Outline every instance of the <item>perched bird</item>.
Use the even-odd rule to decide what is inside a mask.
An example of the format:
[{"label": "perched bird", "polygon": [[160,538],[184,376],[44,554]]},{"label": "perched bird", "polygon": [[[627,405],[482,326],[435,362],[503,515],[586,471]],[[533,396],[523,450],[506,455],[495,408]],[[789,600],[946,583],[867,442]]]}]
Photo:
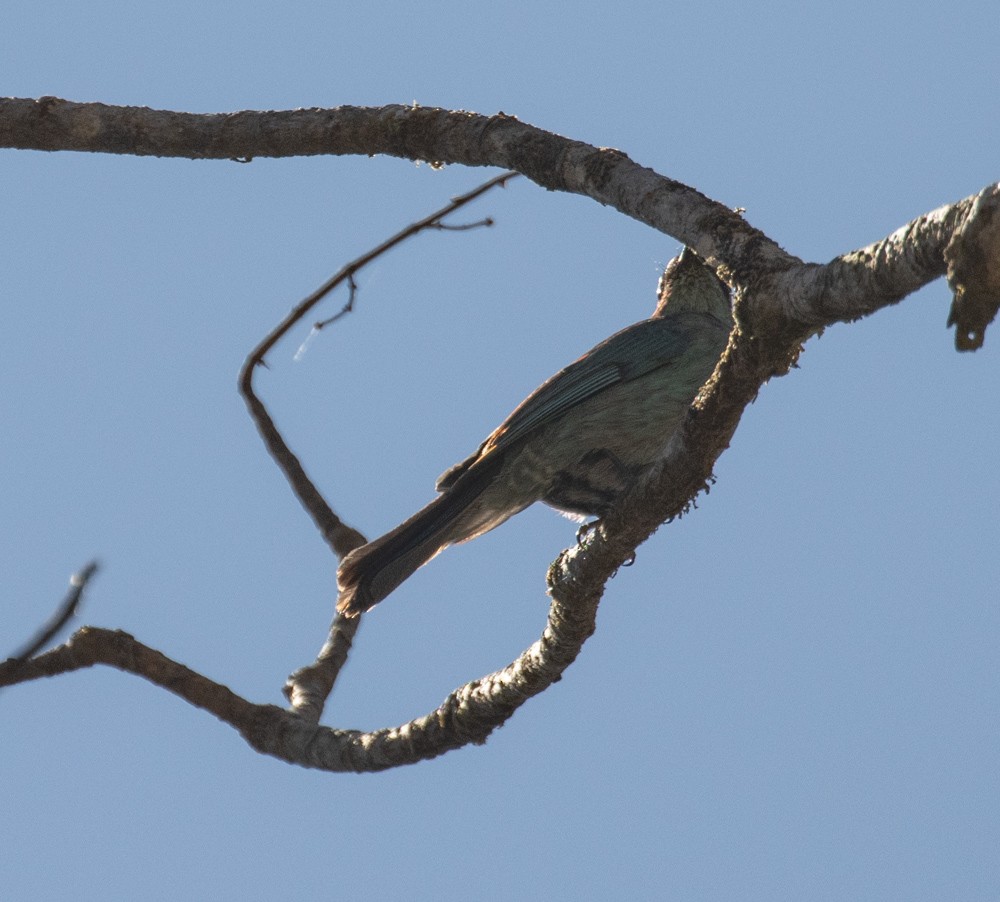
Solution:
[{"label": "perched bird", "polygon": [[669,440],[724,350],[732,324],[729,291],[697,254],[686,247],[667,267],[660,281],[658,303],[651,318],[633,325],[608,338],[541,385],[465,460],[445,472],[436,483],[439,497],[390,532],[346,555],[338,570],[338,611],[349,617],[369,610],[445,547],[481,536],[538,500],[579,519],[604,516],[622,492],[664,453]]}]

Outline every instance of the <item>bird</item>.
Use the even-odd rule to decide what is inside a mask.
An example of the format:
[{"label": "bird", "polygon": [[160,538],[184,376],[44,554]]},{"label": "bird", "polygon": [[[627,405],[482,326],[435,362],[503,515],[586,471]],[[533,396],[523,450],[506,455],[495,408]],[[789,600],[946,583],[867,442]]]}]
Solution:
[{"label": "bird", "polygon": [[338,613],[351,618],[371,609],[447,546],[470,540],[490,531],[538,500],[579,521],[604,517],[627,488],[662,457],[670,439],[725,349],[733,323],[729,289],[693,249],[686,247],[667,266],[659,282],[657,304],[652,316],[612,335],[543,383],[466,459],[447,470],[437,481],[438,497],[393,530],[345,555],[338,569]]}]

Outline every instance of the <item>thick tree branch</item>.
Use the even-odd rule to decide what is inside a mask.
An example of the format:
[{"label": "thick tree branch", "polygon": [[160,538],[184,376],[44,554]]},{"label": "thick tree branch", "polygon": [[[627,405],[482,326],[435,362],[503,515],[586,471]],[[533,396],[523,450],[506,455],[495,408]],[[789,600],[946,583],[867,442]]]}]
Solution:
[{"label": "thick tree branch", "polygon": [[724,265],[727,278],[740,283],[756,272],[799,262],[736,213],[691,188],[637,164],[621,151],[593,146],[539,129],[501,112],[493,116],[412,105],[197,114],[67,101],[51,97],[37,99],[0,98],[0,147],[42,150],[65,150],[203,159],[241,159],[311,155],[386,155],[430,162],[497,167],[518,171],[544,188],[585,195],[670,235],[695,249],[705,258]]},{"label": "thick tree branch", "polygon": [[[438,163],[501,167],[520,172],[544,188],[586,195],[675,238],[699,252],[737,291],[753,286],[761,287],[748,307],[760,308],[747,322],[783,334],[791,324],[813,328],[839,320],[855,319],[899,299],[944,272],[943,248],[952,247],[953,289],[963,288],[950,321],[957,323],[960,349],[975,348],[988,321],[996,283],[965,278],[958,274],[984,270],[970,259],[977,241],[951,243],[972,199],[927,214],[877,244],[838,258],[825,267],[805,265],[731,210],[694,189],[637,164],[620,151],[596,147],[539,129],[500,112],[494,116],[411,105],[199,114],[65,101],[51,96],[38,99],[0,98],[0,147],[45,150],[68,150],[206,159],[249,160],[256,156],[380,154]],[[994,205],[985,205],[978,219],[983,222]]]},{"label": "thick tree branch", "polygon": [[[990,185],[979,194],[939,208],[911,221],[880,241],[838,257],[825,266],[809,264],[787,270],[773,278],[768,291],[758,291],[744,306],[744,322],[757,333],[799,331],[805,335],[837,322],[850,322],[899,302],[909,294],[946,273],[950,260],[962,260],[964,236],[974,232],[978,259],[1000,260],[1000,218],[992,215],[1000,200],[1000,185]],[[993,299],[1000,299],[999,263],[991,273],[987,268],[978,289],[980,295],[992,293]],[[991,228],[984,227],[983,222],[995,223]],[[959,284],[950,277],[953,289]]]}]

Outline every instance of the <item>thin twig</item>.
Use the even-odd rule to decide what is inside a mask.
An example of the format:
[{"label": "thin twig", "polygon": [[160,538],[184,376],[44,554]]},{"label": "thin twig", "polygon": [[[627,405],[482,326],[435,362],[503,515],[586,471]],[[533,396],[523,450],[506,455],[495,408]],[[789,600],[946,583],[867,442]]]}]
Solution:
[{"label": "thin twig", "polygon": [[490,227],[495,224],[491,216],[484,219],[468,223],[458,224],[437,223],[432,227],[438,230],[445,231],[463,231],[486,227]]},{"label": "thin twig", "polygon": [[12,656],[12,660],[22,662],[31,658],[50,642],[54,637],[76,613],[82,601],[83,592],[92,577],[98,569],[97,561],[92,561],[70,578],[70,590],[48,622],[33,639],[24,646],[22,650]]},{"label": "thin twig", "polygon": [[[242,395],[270,454],[284,473],[297,497],[312,517],[325,541],[339,558],[366,542],[363,535],[342,521],[325,500],[281,435],[265,406],[254,391],[253,376],[257,367],[265,364],[266,353],[324,298],[338,286],[346,281],[349,291],[348,300],[342,309],[333,316],[314,325],[314,333],[352,312],[358,289],[355,274],[368,264],[407,239],[425,230],[436,229],[464,230],[493,224],[492,218],[453,227],[444,225],[441,220],[493,188],[504,185],[518,173],[507,172],[452,200],[448,205],[407,227],[345,266],[297,305],[257,346],[247,358],[240,373],[239,384]],[[335,615],[327,639],[315,662],[298,670],[288,678],[284,690],[293,710],[309,721],[317,722],[338,675],[347,659],[359,622]]]},{"label": "thin twig", "polygon": [[507,172],[486,182],[469,192],[452,199],[447,206],[412,224],[345,266],[297,305],[274,330],[264,338],[247,359],[241,379],[241,385],[247,375],[246,370],[262,362],[268,351],[321,300],[342,282],[397,245],[420,232],[433,227],[442,219],[497,186],[505,186],[508,181],[518,176],[517,172]]},{"label": "thin twig", "polygon": [[359,532],[345,525],[329,506],[309,478],[301,464],[282,437],[264,405],[254,391],[253,376],[257,367],[264,364],[267,353],[285,335],[314,307],[336,287],[346,281],[351,291],[347,304],[332,320],[352,310],[357,291],[354,275],[365,266],[408,238],[438,225],[440,220],[495,187],[506,185],[517,173],[507,172],[488,181],[469,192],[453,199],[447,206],[407,227],[344,267],[292,309],[288,315],[262,340],[246,359],[239,377],[240,391],[270,454],[284,473],[297,497],[312,517],[327,544],[340,557],[364,543],[364,537]]}]

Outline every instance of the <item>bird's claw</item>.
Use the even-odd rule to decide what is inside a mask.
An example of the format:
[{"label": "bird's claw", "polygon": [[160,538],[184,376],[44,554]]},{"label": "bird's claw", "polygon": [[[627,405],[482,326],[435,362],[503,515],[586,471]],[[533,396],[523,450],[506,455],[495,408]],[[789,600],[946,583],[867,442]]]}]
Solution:
[{"label": "bird's claw", "polygon": [[600,519],[595,519],[595,520],[583,523],[576,532],[576,539],[577,545],[583,545],[588,536],[597,528],[601,521]]}]

